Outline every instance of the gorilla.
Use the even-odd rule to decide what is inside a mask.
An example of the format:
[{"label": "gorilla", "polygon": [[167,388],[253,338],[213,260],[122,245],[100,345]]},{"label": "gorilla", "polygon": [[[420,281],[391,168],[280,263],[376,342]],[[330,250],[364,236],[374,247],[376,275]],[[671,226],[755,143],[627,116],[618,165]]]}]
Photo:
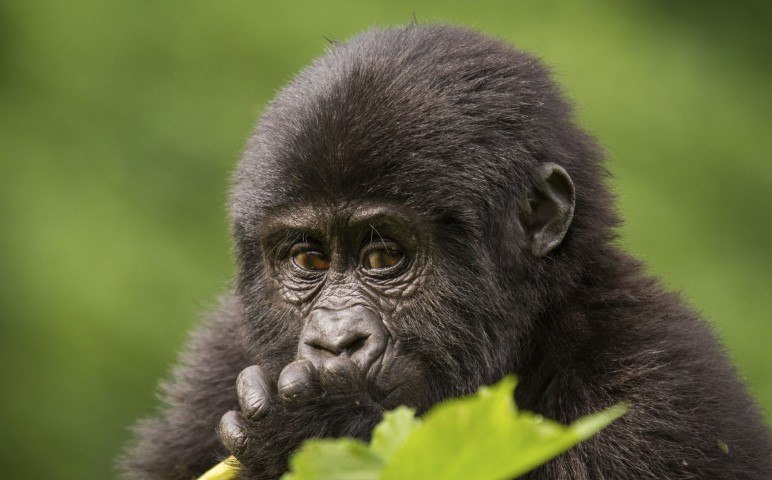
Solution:
[{"label": "gorilla", "polygon": [[402,28],[370,31],[331,48],[276,95],[250,138],[231,186],[231,221],[238,269],[232,290],[194,334],[162,393],[164,404],[157,417],[137,424],[137,438],[119,460],[125,479],[193,479],[230,453],[241,461],[240,479],[277,479],[287,468],[288,456],[307,438],[350,436],[366,440],[385,410],[404,404],[423,412],[441,400],[468,394],[513,372],[521,380],[515,396],[520,407],[566,423],[621,401],[629,402],[630,412],[601,433],[525,476],[530,479],[769,479],[772,468],[770,430],[710,328],[677,294],[667,291],[616,243],[619,221],[608,186],[602,150],[576,125],[570,106],[542,63],[501,41],[456,26],[412,25]]}]

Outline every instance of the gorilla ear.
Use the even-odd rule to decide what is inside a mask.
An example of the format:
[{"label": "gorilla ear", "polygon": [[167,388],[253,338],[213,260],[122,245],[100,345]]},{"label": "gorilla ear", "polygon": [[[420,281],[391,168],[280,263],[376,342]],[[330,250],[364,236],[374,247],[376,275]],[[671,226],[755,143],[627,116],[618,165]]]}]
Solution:
[{"label": "gorilla ear", "polygon": [[561,243],[572,221],[575,207],[575,191],[573,182],[567,172],[561,167],[553,163],[545,163],[540,165],[540,179],[533,188],[526,204],[521,209],[519,217],[529,246],[532,254],[538,257],[545,256]]}]

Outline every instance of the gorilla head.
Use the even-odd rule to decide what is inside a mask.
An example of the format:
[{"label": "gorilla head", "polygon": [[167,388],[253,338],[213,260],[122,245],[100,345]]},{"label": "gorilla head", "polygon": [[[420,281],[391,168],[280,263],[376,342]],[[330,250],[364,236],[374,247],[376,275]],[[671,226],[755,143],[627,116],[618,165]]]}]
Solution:
[{"label": "gorilla head", "polygon": [[338,357],[348,358],[361,368],[389,406],[403,401],[423,408],[446,396],[467,393],[516,368],[535,318],[565,295],[592,259],[592,246],[604,243],[613,224],[598,149],[571,121],[569,109],[540,63],[498,41],[456,29],[435,27],[372,32],[333,48],[282,91],[267,110],[250,141],[233,187],[233,218],[240,268],[238,287],[247,307],[245,335],[251,336],[250,345],[273,349],[269,356],[278,369],[296,356],[318,365]]},{"label": "gorilla head", "polygon": [[654,478],[766,478],[771,468],[768,431],[707,325],[678,298],[644,275],[638,263],[614,245],[615,216],[599,148],[574,124],[570,107],[539,61],[499,41],[457,27],[412,27],[367,33],[333,47],[276,96],[252,136],[232,184],[232,220],[239,270],[235,287],[218,312],[196,333],[172,381],[165,386],[166,408],[160,418],[140,424],[140,440],[128,453],[123,467],[138,478],[190,479],[230,452],[243,464],[240,479],[278,478],[286,469],[288,455],[307,437],[332,436],[367,438],[385,409],[406,403],[422,412],[442,399],[466,394],[511,372],[520,375],[519,405],[564,422],[622,400],[631,403],[630,413],[600,434],[528,475],[531,479]]}]

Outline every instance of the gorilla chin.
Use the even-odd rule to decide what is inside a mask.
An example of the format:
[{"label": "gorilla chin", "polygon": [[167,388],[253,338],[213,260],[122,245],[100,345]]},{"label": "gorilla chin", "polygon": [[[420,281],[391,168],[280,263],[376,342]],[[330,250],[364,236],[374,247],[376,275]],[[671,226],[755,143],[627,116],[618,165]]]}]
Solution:
[{"label": "gorilla chin", "polygon": [[501,41],[457,27],[413,25],[405,28],[371,31],[334,45],[275,96],[252,135],[231,184],[231,219],[238,273],[232,290],[192,337],[170,381],[163,384],[164,405],[158,416],[137,425],[137,441],[128,447],[120,463],[126,479],[193,479],[231,453],[241,462],[240,480],[277,479],[286,471],[289,456],[307,438],[348,436],[367,440],[385,410],[404,403],[422,412],[441,400],[468,394],[509,374],[518,375],[517,405],[565,423],[622,401],[632,405],[628,414],[594,437],[526,475],[528,480],[588,479],[768,479],[772,464],[769,429],[707,323],[675,294],[666,290],[615,242],[619,223],[601,149],[575,122],[571,108],[541,62]]}]

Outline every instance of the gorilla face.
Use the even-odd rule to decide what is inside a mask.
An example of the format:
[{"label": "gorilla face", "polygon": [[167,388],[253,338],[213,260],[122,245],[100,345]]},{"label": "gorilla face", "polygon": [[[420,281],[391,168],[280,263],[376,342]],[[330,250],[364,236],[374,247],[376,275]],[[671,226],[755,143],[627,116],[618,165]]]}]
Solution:
[{"label": "gorilla face", "polygon": [[419,404],[423,393],[420,386],[426,384],[427,367],[419,367],[424,362],[413,352],[420,351],[421,338],[406,335],[408,315],[421,287],[433,287],[425,280],[430,276],[431,264],[428,260],[426,233],[406,214],[394,206],[372,202],[348,202],[335,208],[306,205],[293,207],[291,214],[275,213],[267,224],[261,242],[272,301],[280,304],[293,324],[297,346],[296,361],[307,361],[317,369],[352,363],[386,407],[402,403]]},{"label": "gorilla face", "polygon": [[[315,382],[304,377],[335,366],[359,371],[379,403],[387,408],[403,403],[423,409],[442,399],[474,391],[479,385],[496,381],[502,371],[513,371],[519,344],[546,291],[534,274],[546,268],[535,260],[552,251],[563,240],[574,216],[574,184],[562,166],[539,159],[523,139],[534,125],[521,114],[534,105],[562,100],[509,87],[479,89],[482,79],[470,78],[467,64],[436,63],[428,51],[425,64],[414,60],[408,70],[395,66],[413,52],[379,52],[378,42],[369,41],[336,48],[282,91],[264,115],[250,141],[233,185],[233,221],[241,269],[238,286],[247,310],[245,332],[258,364],[265,365],[273,376],[288,367],[297,386]],[[486,76],[486,48],[503,49],[494,41],[458,52],[459,57],[480,56],[479,73]],[[535,66],[509,81],[539,81],[544,72]],[[517,108],[501,108],[500,102],[512,102]],[[518,54],[504,46],[507,57]]]}]

